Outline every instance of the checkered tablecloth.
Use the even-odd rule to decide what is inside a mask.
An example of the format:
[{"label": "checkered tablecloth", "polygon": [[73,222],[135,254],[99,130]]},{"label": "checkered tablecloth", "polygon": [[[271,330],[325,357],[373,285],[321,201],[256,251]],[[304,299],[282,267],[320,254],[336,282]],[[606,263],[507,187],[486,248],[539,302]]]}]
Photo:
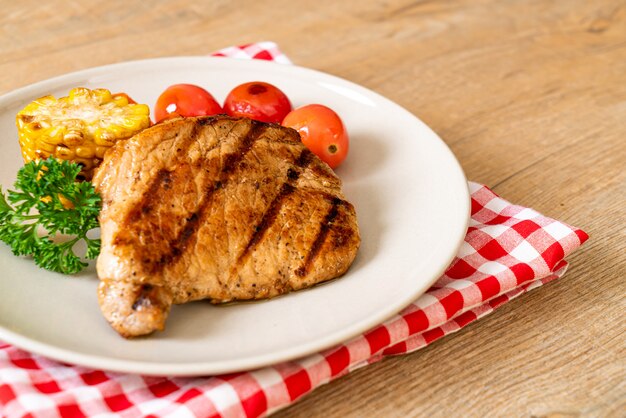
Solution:
[{"label": "checkered tablecloth", "polygon": [[[588,237],[583,231],[542,215],[531,209],[511,204],[481,184],[469,182],[472,204],[471,218],[466,237],[457,255],[445,273],[427,293],[386,322],[340,345],[302,359],[242,373],[194,378],[148,377],[130,374],[113,373],[59,363],[0,342],[0,413],[9,417],[153,416],[158,417],[256,417],[269,414],[289,405],[316,388],[354,370],[391,355],[400,355],[415,351],[442,337],[454,332],[489,313],[506,302],[563,275],[567,267],[565,257],[580,246]],[[266,59],[289,64],[288,60],[271,41],[223,49],[213,55],[240,58]]]}]

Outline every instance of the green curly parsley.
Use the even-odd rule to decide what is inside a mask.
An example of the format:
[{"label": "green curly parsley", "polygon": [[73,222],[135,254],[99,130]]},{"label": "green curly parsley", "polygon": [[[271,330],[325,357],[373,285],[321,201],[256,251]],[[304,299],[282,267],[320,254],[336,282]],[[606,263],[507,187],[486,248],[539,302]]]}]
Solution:
[{"label": "green curly parsley", "polygon": [[[100,239],[89,239],[86,234],[90,230],[99,226],[98,217],[101,206],[101,199],[90,182],[75,182],[81,168],[78,164],[51,158],[44,161],[30,162],[19,170],[14,186],[16,190],[8,190],[7,197],[0,187],[0,239],[10,246],[14,254],[18,256],[32,255],[36,264],[45,269],[66,274],[75,274],[88,265],[73,250],[74,245],[83,239],[87,244],[86,259],[95,259],[100,251]],[[66,205],[62,201],[61,196],[65,199]]]}]

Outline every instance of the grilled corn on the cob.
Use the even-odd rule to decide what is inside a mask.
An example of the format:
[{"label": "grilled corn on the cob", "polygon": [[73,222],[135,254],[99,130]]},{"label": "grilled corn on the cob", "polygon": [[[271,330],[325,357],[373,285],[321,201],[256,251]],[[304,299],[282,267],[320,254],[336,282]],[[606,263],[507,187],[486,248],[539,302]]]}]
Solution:
[{"label": "grilled corn on the cob", "polygon": [[16,121],[21,149],[25,163],[34,160],[45,159],[51,156],[64,160],[69,160],[83,165],[82,176],[90,181],[94,170],[102,161],[105,151],[117,141],[126,139],[150,125],[149,110],[148,105],[129,103],[126,95],[112,95],[109,90],[101,89],[73,88],[67,97],[57,99],[52,96],[45,96],[32,102],[17,114]]}]

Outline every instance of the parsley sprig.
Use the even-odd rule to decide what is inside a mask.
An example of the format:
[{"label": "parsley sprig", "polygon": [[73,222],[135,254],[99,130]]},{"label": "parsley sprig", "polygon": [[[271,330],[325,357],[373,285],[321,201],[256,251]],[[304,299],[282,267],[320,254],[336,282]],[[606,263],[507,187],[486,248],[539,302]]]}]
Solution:
[{"label": "parsley sprig", "polygon": [[51,158],[43,161],[30,162],[19,170],[14,186],[15,190],[8,190],[7,197],[0,186],[0,239],[10,246],[14,254],[18,256],[31,255],[38,266],[50,270],[66,274],[75,274],[88,265],[74,251],[74,246],[83,239],[87,246],[85,258],[90,259],[96,258],[100,251],[100,240],[87,237],[88,231],[99,226],[98,217],[101,206],[101,199],[90,182],[77,182],[76,178],[82,168],[75,163]]}]

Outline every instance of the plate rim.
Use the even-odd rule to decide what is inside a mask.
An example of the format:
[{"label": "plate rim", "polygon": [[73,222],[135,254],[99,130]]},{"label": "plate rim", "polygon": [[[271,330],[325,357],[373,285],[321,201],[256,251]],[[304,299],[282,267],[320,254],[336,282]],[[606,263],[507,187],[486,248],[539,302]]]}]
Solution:
[{"label": "plate rim", "polygon": [[276,63],[271,61],[205,56],[170,56],[126,61],[87,68],[60,75],[20,87],[0,96],[0,105],[50,85],[52,89],[60,83],[83,76],[93,76],[113,69],[118,70],[128,67],[182,61],[215,62],[264,67],[302,73],[333,80],[341,83],[393,106],[412,118],[423,129],[430,131],[443,147],[443,150],[454,163],[455,173],[455,183],[460,180],[464,182],[464,199],[460,199],[465,205],[465,220],[459,224],[454,241],[445,255],[446,263],[441,263],[435,274],[420,288],[404,297],[401,303],[395,303],[393,308],[368,317],[349,328],[349,333],[336,331],[326,335],[322,338],[284,350],[276,351],[243,359],[186,363],[127,360],[83,353],[53,345],[33,339],[0,326],[0,340],[30,352],[59,361],[76,365],[116,372],[140,374],[150,376],[198,376],[236,372],[255,369],[307,356],[346,342],[363,333],[378,326],[399,312],[418,298],[441,276],[454,258],[464,239],[470,218],[470,195],[466,176],[460,163],[450,148],[436,132],[415,115],[403,107],[373,90],[341,77],[321,71],[296,65]]}]

